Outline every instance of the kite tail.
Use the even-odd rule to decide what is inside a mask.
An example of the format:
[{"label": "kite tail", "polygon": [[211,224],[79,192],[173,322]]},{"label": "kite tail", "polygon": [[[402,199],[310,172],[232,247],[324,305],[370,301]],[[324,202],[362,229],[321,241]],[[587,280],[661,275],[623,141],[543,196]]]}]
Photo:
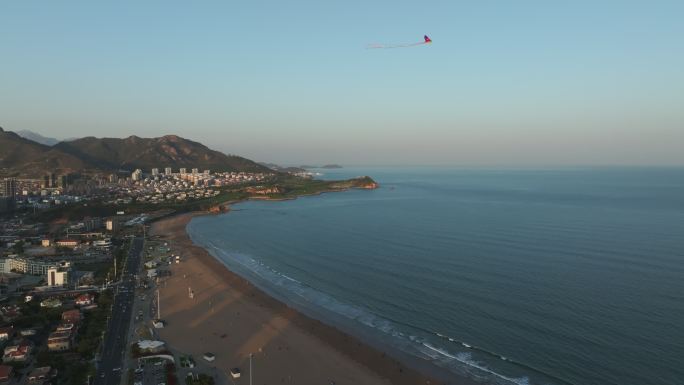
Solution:
[{"label": "kite tail", "polygon": [[366,49],[389,49],[402,48],[418,46],[428,44],[425,42],[417,42],[419,43],[405,44],[395,45],[391,45],[373,44],[366,47]]}]

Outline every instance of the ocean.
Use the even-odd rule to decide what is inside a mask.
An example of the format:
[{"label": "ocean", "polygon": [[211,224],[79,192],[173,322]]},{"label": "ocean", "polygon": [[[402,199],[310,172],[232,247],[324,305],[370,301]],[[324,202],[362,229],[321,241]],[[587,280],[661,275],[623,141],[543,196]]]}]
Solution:
[{"label": "ocean", "polygon": [[311,316],[330,323],[377,346],[489,384],[605,385],[684,384],[684,168],[579,168],[528,170],[400,167],[318,170],[326,180],[369,174],[381,184],[380,189],[347,191],[276,202],[254,201],[234,205],[229,214],[194,218],[187,228],[192,240],[268,293]]}]

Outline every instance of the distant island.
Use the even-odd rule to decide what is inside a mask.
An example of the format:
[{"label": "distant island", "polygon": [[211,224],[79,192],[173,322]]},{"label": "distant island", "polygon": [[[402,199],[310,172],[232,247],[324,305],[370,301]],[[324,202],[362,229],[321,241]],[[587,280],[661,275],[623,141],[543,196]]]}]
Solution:
[{"label": "distant island", "polygon": [[269,168],[272,170],[282,172],[290,173],[294,174],[299,173],[304,173],[308,171],[304,168],[298,167],[294,167],[282,166],[274,163],[262,162],[257,162],[261,165]]}]

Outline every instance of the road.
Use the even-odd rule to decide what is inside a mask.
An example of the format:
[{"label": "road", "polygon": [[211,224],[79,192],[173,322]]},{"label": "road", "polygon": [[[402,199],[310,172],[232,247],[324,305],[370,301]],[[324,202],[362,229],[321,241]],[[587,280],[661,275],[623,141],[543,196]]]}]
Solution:
[{"label": "road", "polygon": [[120,385],[123,369],[123,359],[128,345],[126,341],[132,316],[135,293],[135,276],[140,265],[143,246],[143,238],[138,237],[133,239],[120,284],[116,287],[111,319],[108,324],[101,356],[94,385]]}]

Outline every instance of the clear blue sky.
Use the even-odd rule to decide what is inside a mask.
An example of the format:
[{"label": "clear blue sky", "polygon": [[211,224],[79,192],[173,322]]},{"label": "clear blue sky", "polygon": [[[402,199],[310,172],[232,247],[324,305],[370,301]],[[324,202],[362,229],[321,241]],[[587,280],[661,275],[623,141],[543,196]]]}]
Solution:
[{"label": "clear blue sky", "polygon": [[[684,164],[684,1],[484,1],[292,1],[189,2],[159,1],[3,2],[0,6],[0,125],[7,130],[27,129],[58,138],[81,136],[156,136],[173,133],[203,142],[213,148],[261,160],[285,163],[512,165],[536,166],[594,164]],[[424,33],[433,37],[433,45],[406,49],[365,50],[370,43],[408,43],[420,41]]]}]

